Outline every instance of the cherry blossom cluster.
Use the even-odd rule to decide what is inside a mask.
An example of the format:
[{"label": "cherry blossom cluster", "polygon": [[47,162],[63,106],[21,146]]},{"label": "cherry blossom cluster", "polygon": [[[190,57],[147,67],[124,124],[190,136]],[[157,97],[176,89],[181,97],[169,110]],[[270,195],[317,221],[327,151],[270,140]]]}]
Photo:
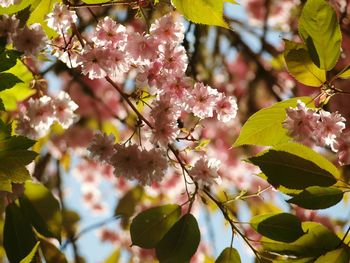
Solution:
[{"label": "cherry blossom cluster", "polygon": [[97,133],[93,139],[88,149],[91,153],[92,157],[97,160],[112,165],[114,168],[114,175],[117,177],[124,177],[130,180],[136,180],[143,185],[151,185],[152,183],[161,181],[168,166],[163,152],[159,149],[154,148],[149,150],[142,149],[135,144],[131,144],[127,145],[123,144],[115,144],[115,139],[113,135],[108,136],[105,134]]},{"label": "cherry blossom cluster", "polygon": [[[190,112],[202,119],[214,116],[215,111],[219,120],[226,122],[231,120],[236,116],[237,106],[235,97],[228,97],[223,93],[201,83],[194,83],[194,80],[185,75],[188,62],[186,52],[181,43],[184,38],[184,27],[182,23],[178,22],[175,14],[171,13],[155,21],[151,26],[149,35],[128,30],[122,25],[118,24],[108,16],[99,22],[83,48],[77,39],[70,41],[69,52],[65,46],[64,51],[57,45],[68,41],[68,36],[62,36],[52,41],[57,56],[71,67],[80,67],[83,74],[91,79],[111,77],[117,80],[124,79],[127,73],[136,72],[135,82],[138,89],[149,88],[149,92],[155,95],[158,101],[163,97],[167,97],[169,103],[179,108],[175,110]],[[68,21],[72,16],[70,11],[66,9],[55,7],[53,14],[49,15],[48,24],[53,28],[58,28],[75,21]],[[176,129],[175,124],[171,129],[166,121],[156,123],[162,126],[157,130],[172,130]],[[62,19],[53,19],[58,16]],[[169,133],[174,136],[174,131]],[[155,120],[158,116],[152,116]],[[170,124],[176,123],[170,120]]]},{"label": "cherry blossom cluster", "polygon": [[5,14],[0,16],[0,37],[5,37],[8,44],[12,43],[15,49],[22,52],[26,55],[34,55],[45,47],[46,42],[46,37],[45,33],[42,28],[42,27],[39,23],[35,23],[28,26],[26,25],[20,28],[20,22],[15,15],[10,16]]},{"label": "cherry blossom cluster", "polygon": [[[191,114],[200,120],[215,117],[220,121],[227,123],[234,119],[237,113],[237,105],[235,97],[226,95],[211,87],[186,76],[188,59],[185,48],[181,44],[184,38],[184,26],[178,19],[175,13],[170,13],[155,21],[150,27],[149,33],[140,33],[117,23],[109,17],[100,20],[90,34],[75,37],[81,33],[72,34],[69,30],[69,25],[76,22],[76,15],[65,7],[57,4],[52,13],[47,16],[48,25],[55,30],[62,31],[62,35],[52,41],[53,53],[70,67],[78,67],[82,73],[92,79],[112,78],[116,83],[123,83],[127,77],[134,76],[135,88],[146,92],[155,100],[149,105],[151,109],[147,118],[149,122],[146,138],[154,145],[162,147],[147,150],[133,144],[114,144],[114,137],[103,134],[97,134],[91,144],[89,149],[95,159],[113,166],[115,175],[138,180],[141,184],[148,185],[161,180],[167,167],[167,162],[162,149],[175,142],[181,131],[178,121],[183,114]],[[217,178],[218,164],[204,158],[198,161],[191,170],[192,176],[197,180],[210,184]]]},{"label": "cherry blossom cluster", "polygon": [[315,144],[322,147],[329,146],[334,152],[338,152],[339,149],[342,149],[342,157],[340,161],[342,163],[349,157],[345,157],[344,148],[348,140],[344,139],[344,135],[340,136],[345,128],[345,123],[346,119],[337,112],[332,113],[321,109],[315,109],[309,108],[302,102],[298,100],[296,108],[291,108],[286,109],[287,117],[282,126],[288,130],[288,134],[296,140],[310,146]]},{"label": "cherry blossom cluster", "polygon": [[20,111],[17,121],[16,133],[26,136],[33,139],[37,139],[46,135],[54,122],[57,122],[65,129],[72,125],[76,117],[74,111],[79,107],[71,99],[67,92],[61,91],[58,96],[53,98],[49,96],[45,95],[37,99],[29,98],[28,104],[25,108]]}]

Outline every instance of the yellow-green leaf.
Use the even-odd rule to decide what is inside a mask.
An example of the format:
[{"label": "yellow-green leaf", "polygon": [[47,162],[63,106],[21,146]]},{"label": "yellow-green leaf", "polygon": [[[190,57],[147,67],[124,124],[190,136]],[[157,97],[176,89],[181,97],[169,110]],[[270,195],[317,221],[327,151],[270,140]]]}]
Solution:
[{"label": "yellow-green leaf", "polygon": [[331,70],[335,65],[340,55],[342,35],[335,10],[331,6],[328,1],[322,0],[307,0],[304,6],[299,21],[299,32],[307,46],[313,62],[322,69]]},{"label": "yellow-green leaf", "polygon": [[226,0],[172,0],[172,3],[180,13],[181,13],[190,21],[198,24],[202,24],[218,26],[229,28],[228,23],[224,20],[223,16],[224,2],[234,3],[235,1],[230,0],[224,1]]},{"label": "yellow-green leaf", "polygon": [[20,261],[20,263],[31,263],[36,253],[40,243],[40,241],[38,241],[31,251],[25,258]]},{"label": "yellow-green leaf", "polygon": [[296,80],[305,85],[317,87],[321,86],[326,80],[326,71],[319,68],[313,63],[305,45],[286,40],[285,41],[285,47],[284,56],[288,71]]}]

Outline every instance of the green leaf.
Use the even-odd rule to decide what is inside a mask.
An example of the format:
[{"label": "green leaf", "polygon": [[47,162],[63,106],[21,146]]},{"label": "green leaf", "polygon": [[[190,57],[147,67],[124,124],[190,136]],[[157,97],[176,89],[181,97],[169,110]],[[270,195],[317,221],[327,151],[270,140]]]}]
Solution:
[{"label": "green leaf", "polygon": [[285,242],[289,243],[293,242],[305,234],[301,226],[301,221],[295,216],[291,214],[285,213],[275,213],[273,214],[260,215],[252,218],[250,222],[251,226],[259,233],[264,236],[277,241]]},{"label": "green leaf", "polygon": [[144,192],[142,187],[140,186],[136,186],[127,192],[120,200],[116,208],[115,213],[116,216],[120,215],[124,217],[129,218],[134,215],[136,205],[138,204],[142,197]]},{"label": "green leaf", "polygon": [[36,90],[31,88],[33,77],[32,73],[28,69],[19,59],[16,64],[16,65],[6,72],[11,73],[23,81],[21,83],[17,83],[13,88],[0,91],[0,98],[2,99],[5,106],[7,110],[16,110],[18,102],[23,100],[34,94]]},{"label": "green leaf", "polygon": [[342,263],[349,263],[350,259],[349,254],[346,249],[347,248],[342,247],[328,252],[324,255],[320,256],[315,262],[316,263],[327,263],[331,262]]},{"label": "green leaf", "polygon": [[285,40],[285,47],[284,56],[287,67],[289,72],[296,80],[305,85],[310,86],[318,87],[322,85],[326,80],[326,71],[318,68],[312,61],[308,53],[306,46],[303,44],[299,44],[291,41]]},{"label": "green leaf", "polygon": [[0,137],[0,159],[2,160],[0,163],[0,178],[13,181],[13,182],[20,183],[31,179],[29,173],[25,167],[28,164],[34,160],[37,155],[36,152],[25,150],[34,145],[35,141],[34,141],[22,136],[10,136],[11,132],[10,127],[7,127],[4,123],[0,123],[1,129],[3,131]]},{"label": "green leaf", "polygon": [[36,244],[36,240],[30,224],[26,217],[22,213],[19,207],[14,203],[12,203],[7,206],[5,215],[4,232],[4,247],[8,258],[11,263],[18,263],[23,259],[29,254],[30,254],[33,248]]},{"label": "green leaf", "polygon": [[173,226],[156,246],[156,253],[157,257],[161,263],[165,262],[170,263],[189,262],[191,258],[194,254],[199,246],[200,240],[200,232],[196,218],[190,214],[185,214],[180,220],[173,225]]},{"label": "green leaf", "polygon": [[264,237],[260,240],[264,250],[277,253],[283,255],[290,255],[300,257],[314,257],[319,256],[329,251],[337,248],[341,242],[337,235],[332,232],[326,227],[318,223],[312,222],[303,222],[302,227],[305,234],[295,241],[291,243],[285,243],[272,240]]},{"label": "green leaf", "polygon": [[341,42],[342,36],[336,13],[327,1],[323,0],[308,0],[304,5],[299,22],[299,32],[306,44],[310,52],[311,57],[314,63],[321,69],[330,70],[335,66],[340,55],[341,47]]},{"label": "green leaf", "polygon": [[157,244],[177,221],[181,215],[181,206],[174,204],[172,205],[167,205],[151,208],[144,211],[137,215],[133,220],[130,227],[130,231],[132,243],[132,245],[136,245],[145,248],[154,248]]},{"label": "green leaf", "polygon": [[289,203],[295,204],[303,208],[310,209],[323,209],[328,208],[335,205],[341,201],[343,197],[343,193],[340,189],[333,187],[323,187],[313,186],[305,189],[299,194],[288,200]]},{"label": "green leaf", "polygon": [[18,83],[22,83],[23,81],[21,80],[16,76],[10,73],[0,73],[0,91],[7,89],[9,89],[16,85]]},{"label": "green leaf", "polygon": [[189,21],[199,24],[204,24],[209,25],[220,26],[226,28],[230,28],[226,22],[223,18],[224,2],[228,2],[233,3],[233,1],[223,0],[172,0],[172,3],[180,13],[184,15]]},{"label": "green leaf", "polygon": [[36,142],[36,141],[23,136],[12,136],[8,138],[1,140],[0,138],[0,152],[6,151],[15,150],[27,149],[33,146]]},{"label": "green leaf", "polygon": [[31,251],[25,258],[20,261],[20,263],[31,263],[34,257],[37,252],[40,242],[41,241],[38,241]]},{"label": "green leaf", "polygon": [[282,144],[261,153],[257,156],[249,159],[250,162],[258,166],[267,177],[269,183],[276,187],[283,186],[290,189],[304,189],[310,186],[330,186],[336,183],[337,180],[340,176],[339,172],[335,166],[322,156],[309,148],[303,145],[295,143],[289,143],[285,144]]},{"label": "green leaf", "polygon": [[1,60],[0,67],[0,72],[8,70],[15,66],[17,62],[17,59],[20,57],[21,53],[17,51],[13,50],[4,50],[0,55],[0,62]]},{"label": "green leaf", "polygon": [[241,263],[240,255],[239,254],[237,250],[233,248],[229,247],[224,249],[216,260],[215,263]]},{"label": "green leaf", "polygon": [[[291,107],[296,107],[298,100],[307,103],[313,100],[309,97],[299,97],[280,102],[275,104],[270,107],[261,110],[252,115],[247,121],[242,128],[240,134],[238,138],[234,144],[234,147],[245,145],[250,145],[271,146],[286,142],[287,142],[291,139],[287,134],[287,130],[283,128],[282,123],[286,118],[286,108]],[[313,105],[309,105],[309,107],[313,107]]]},{"label": "green leaf", "polygon": [[40,247],[46,262],[62,263],[66,263],[68,262],[64,254],[54,245],[45,239],[43,238],[39,238],[40,240]]},{"label": "green leaf", "polygon": [[46,187],[41,184],[28,181],[25,184],[25,190],[23,195],[19,199],[23,213],[29,218],[32,224],[38,232],[46,237],[54,237],[60,241],[61,237],[62,215],[61,216],[60,206],[58,201]]},{"label": "green leaf", "polygon": [[19,166],[15,164],[17,163],[11,163],[11,165],[4,163],[0,163],[0,176],[1,180],[8,179],[12,182],[15,183],[23,183],[28,180],[31,180],[31,177],[28,170],[27,170],[25,166]]},{"label": "green leaf", "polygon": [[346,67],[341,73],[338,77],[342,79],[346,79],[350,78],[350,65]]}]

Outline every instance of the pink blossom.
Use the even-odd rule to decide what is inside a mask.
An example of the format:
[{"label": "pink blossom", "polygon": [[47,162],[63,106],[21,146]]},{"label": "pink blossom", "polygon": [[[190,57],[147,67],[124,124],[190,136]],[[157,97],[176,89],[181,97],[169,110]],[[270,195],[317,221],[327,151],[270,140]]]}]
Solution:
[{"label": "pink blossom", "polygon": [[168,43],[180,43],[183,41],[184,37],[184,29],[185,31],[183,24],[177,21],[179,17],[174,13],[170,13],[156,20],[151,26],[150,29],[150,33],[158,39],[163,42]]},{"label": "pink blossom", "polygon": [[189,107],[189,111],[192,111],[194,115],[198,117],[203,119],[208,117],[212,117],[213,115],[214,108],[216,104],[218,98],[218,94],[217,90],[214,89],[209,86],[206,86],[202,83],[196,83],[193,89],[191,89],[189,99],[188,97],[187,103]]},{"label": "pink blossom", "polygon": [[173,77],[179,76],[183,76],[185,73],[188,63],[188,59],[185,48],[184,47],[180,45],[168,44],[163,44],[165,45],[160,45],[159,50],[160,51],[163,65],[163,69],[167,73],[168,77],[169,75]]},{"label": "pink blossom", "polygon": [[54,6],[53,11],[47,15],[46,20],[49,27],[59,32],[59,33],[63,33],[67,31],[70,28],[71,24],[76,22],[78,18],[75,12],[68,9],[66,5],[64,5],[56,3]]},{"label": "pink blossom", "polygon": [[54,115],[54,109],[52,99],[51,97],[45,95],[37,99],[33,99],[31,98],[28,102],[27,115],[31,122],[31,126],[35,128],[36,129],[46,129],[46,130],[52,125],[55,120]]},{"label": "pink blossom", "polygon": [[306,107],[304,103],[298,100],[296,108],[291,108],[286,109],[287,115],[287,119],[283,123],[283,127],[288,130],[288,134],[296,140],[302,142],[306,144],[312,144],[314,137],[314,132],[318,126],[319,114],[314,110]]},{"label": "pink blossom", "polygon": [[235,98],[231,96],[227,97],[224,94],[220,93],[218,97],[219,97],[217,102],[216,105],[215,110],[217,114],[217,119],[220,121],[224,122],[228,122],[236,117],[237,112],[238,108],[237,103]]},{"label": "pink blossom", "polygon": [[219,161],[215,159],[209,159],[201,158],[196,162],[194,166],[189,172],[189,173],[193,178],[196,181],[202,184],[206,185],[210,185],[214,183],[219,183],[220,181],[220,177],[218,173],[218,172],[220,165],[220,161]]},{"label": "pink blossom", "polygon": [[127,37],[126,30],[125,26],[118,24],[112,19],[110,17],[106,17],[98,23],[95,30],[94,35],[92,39],[94,43],[101,47],[108,47],[115,48],[123,51],[126,45]]},{"label": "pink blossom", "polygon": [[156,58],[157,54],[157,51],[158,43],[154,37],[147,35],[142,35],[138,33],[133,33],[128,35],[127,46],[126,48],[128,52],[134,61],[135,63],[139,63],[143,64]]},{"label": "pink blossom", "polygon": [[318,145],[323,146],[327,145],[334,149],[334,143],[335,145],[337,139],[345,128],[345,123],[346,119],[336,112],[337,113],[331,113],[327,111],[322,110],[321,109],[319,113],[320,117],[320,120],[316,129],[315,130],[315,138],[318,144]]},{"label": "pink blossom", "polygon": [[80,55],[78,59],[78,63],[81,63],[82,71],[83,74],[88,76],[90,79],[103,78],[107,76],[108,66],[109,66],[108,61],[110,53],[111,52],[107,49],[101,48],[93,48],[87,47],[82,55]]},{"label": "pink blossom", "polygon": [[31,139],[36,139],[41,137],[45,135],[45,134],[41,132],[44,130],[38,130],[32,127],[30,118],[25,114],[24,113],[20,113],[17,119],[17,122],[15,130],[16,134],[22,135],[27,137]]},{"label": "pink blossom", "polygon": [[349,165],[350,163],[350,133],[349,131],[347,132],[342,134],[333,145],[334,151],[338,152],[337,153],[338,159],[339,164],[344,165]]},{"label": "pink blossom", "polygon": [[162,96],[160,100],[154,102],[153,105],[154,106],[150,113],[154,121],[152,133],[151,138],[151,142],[162,145],[162,146],[166,146],[174,140],[179,132],[177,125],[177,118],[179,117],[180,113],[179,109],[171,103],[170,98]]},{"label": "pink blossom", "polygon": [[25,54],[29,55],[30,54],[34,55],[44,47],[46,39],[46,36],[40,24],[36,23],[29,26],[30,27],[26,26],[24,28],[20,29],[17,30],[13,37],[13,43],[15,48],[20,51],[25,52]]},{"label": "pink blossom", "polygon": [[144,150],[140,150],[137,145],[130,145],[128,146],[117,144],[115,146],[116,151],[111,159],[111,163],[114,167],[114,172],[115,176],[120,177],[124,177],[130,180],[137,180],[140,184],[145,185],[150,185],[154,182],[159,182],[163,178],[165,171],[167,167],[167,163],[166,159],[160,150],[152,149],[150,151]]},{"label": "pink blossom", "polygon": [[54,115],[56,119],[61,125],[63,128],[67,128],[72,125],[77,116],[73,113],[78,107],[78,105],[70,98],[69,94],[63,91],[60,91],[57,97],[52,100],[53,105],[54,109]]},{"label": "pink blossom", "polygon": [[114,77],[119,77],[123,74],[129,71],[130,67],[130,63],[129,59],[124,51],[109,49],[108,52],[108,58],[106,58],[106,70],[109,76]]},{"label": "pink blossom", "polygon": [[115,152],[114,146],[115,140],[115,138],[113,134],[108,135],[104,133],[96,133],[88,149],[90,151],[92,158],[96,159],[97,161],[109,163],[109,161],[112,156]]}]

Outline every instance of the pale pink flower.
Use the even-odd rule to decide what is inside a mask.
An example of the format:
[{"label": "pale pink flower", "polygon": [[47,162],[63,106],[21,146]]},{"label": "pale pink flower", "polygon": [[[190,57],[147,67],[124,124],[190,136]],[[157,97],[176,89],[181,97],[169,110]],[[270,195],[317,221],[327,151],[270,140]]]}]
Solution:
[{"label": "pale pink flower", "polygon": [[111,163],[114,167],[114,172],[115,176],[120,177],[124,177],[130,180],[135,180],[139,183],[143,185],[150,185],[154,182],[158,182],[162,179],[167,168],[167,163],[166,159],[163,154],[160,150],[152,149],[150,151],[144,150],[140,150],[137,145],[131,145],[127,146],[118,144],[115,145],[116,152],[111,159]]},{"label": "pale pink flower", "polygon": [[184,105],[184,98],[186,98],[189,96],[188,91],[190,88],[192,84],[192,79],[188,77],[175,77],[172,79],[167,79],[167,81],[162,85],[161,92],[166,96],[170,98],[171,102],[176,104],[180,106]]},{"label": "pale pink flower", "polygon": [[96,133],[93,139],[88,148],[91,154],[92,158],[97,160],[97,161],[109,163],[110,160],[112,156],[115,152],[114,146],[115,140],[115,138],[113,134],[108,135],[104,133]]},{"label": "pale pink flower", "polygon": [[94,43],[101,47],[106,47],[110,46],[112,48],[116,48],[123,51],[126,45],[127,37],[126,29],[124,25],[118,24],[112,19],[110,17],[106,17],[98,23],[95,30],[94,35],[92,39]]},{"label": "pale pink flower", "polygon": [[227,97],[222,93],[220,93],[218,97],[219,97],[217,102],[216,105],[215,110],[217,114],[217,119],[220,121],[224,122],[228,122],[236,117],[238,108],[237,103],[235,98],[231,96]]},{"label": "pale pink flower", "polygon": [[142,153],[141,159],[142,165],[144,169],[141,176],[137,180],[143,185],[150,185],[155,182],[159,182],[163,179],[165,172],[167,168],[168,167],[167,162],[165,155],[161,150],[157,149],[154,148],[149,151],[143,150]]},{"label": "pale pink flower", "polygon": [[188,59],[185,48],[184,47],[180,45],[168,44],[164,44],[159,46],[159,52],[160,50],[163,66],[163,70],[165,70],[167,75],[169,75],[173,77],[180,76],[180,77],[184,75],[188,64]]},{"label": "pale pink flower", "polygon": [[313,144],[314,138],[314,133],[318,124],[319,114],[315,110],[306,107],[305,103],[298,101],[296,108],[291,108],[286,109],[287,117],[283,123],[283,127],[288,130],[288,134],[297,141],[302,142],[308,145]]},{"label": "pale pink flower", "polygon": [[115,144],[115,154],[111,158],[110,162],[114,168],[114,175],[117,177],[124,177],[130,180],[140,177],[138,173],[142,172],[142,167],[140,167],[141,153],[137,145],[131,145],[127,146],[119,144]]},{"label": "pale pink flower", "polygon": [[345,133],[344,133],[338,137],[336,142],[335,142],[333,146],[335,152],[336,151],[337,153],[339,165],[349,165],[350,163],[350,133],[349,131]]},{"label": "pale pink flower", "polygon": [[165,118],[164,118],[157,120],[154,127],[152,131],[151,137],[150,139],[152,143],[161,145],[166,147],[168,144],[173,142],[176,138],[180,131],[178,127],[177,126],[176,122],[169,122],[169,120]]},{"label": "pale pink flower", "polygon": [[82,55],[80,55],[78,59],[78,63],[81,63],[82,71],[83,74],[88,76],[90,79],[103,78],[107,76],[108,66],[108,61],[110,52],[108,49],[98,48],[93,48],[87,47]]},{"label": "pale pink flower", "polygon": [[210,117],[214,116],[213,115],[214,108],[218,99],[218,94],[217,90],[214,89],[209,86],[206,86],[202,83],[196,83],[192,89],[190,91],[190,95],[187,101],[189,111],[192,111],[194,115],[202,119]]},{"label": "pale pink flower", "polygon": [[45,46],[46,36],[44,31],[39,23],[36,23],[29,26],[30,27],[26,26],[24,28],[20,29],[17,30],[13,37],[13,41],[14,47],[18,50],[23,52],[28,55],[30,54],[34,55],[35,54],[39,51]]},{"label": "pale pink flower", "polygon": [[320,146],[330,146],[334,151],[334,144],[336,143],[336,139],[340,136],[342,132],[345,128],[345,123],[346,119],[336,112],[335,113],[331,113],[327,111],[322,110],[321,109],[319,113],[320,117],[320,121],[319,121],[316,129],[315,130],[315,139]]},{"label": "pale pink flower", "polygon": [[220,181],[220,177],[218,173],[218,172],[220,165],[220,161],[215,159],[209,159],[201,158],[196,162],[194,166],[189,172],[189,174],[193,179],[201,184],[210,186],[214,183],[219,183]]},{"label": "pale pink flower", "polygon": [[51,28],[57,31],[61,34],[66,32],[70,27],[72,23],[75,23],[78,19],[78,18],[75,11],[72,11],[68,9],[66,5],[64,5],[56,3],[54,6],[53,11],[46,16],[47,25]]},{"label": "pale pink flower", "polygon": [[54,109],[52,99],[51,97],[45,95],[37,99],[29,99],[28,104],[27,111],[27,115],[31,122],[31,126],[36,129],[43,129],[47,130],[52,125],[55,120],[54,115]]},{"label": "pale pink flower", "polygon": [[72,125],[77,116],[73,113],[78,107],[78,105],[70,98],[69,94],[63,91],[60,91],[57,97],[52,100],[53,105],[54,109],[54,115],[56,119],[61,125],[63,128],[67,128]]},{"label": "pale pink flower", "polygon": [[133,33],[128,35],[127,43],[127,47],[126,48],[135,63],[139,63],[143,64],[148,62],[151,61],[156,58],[157,54],[158,46],[158,42],[152,37],[148,35],[142,35],[138,33]]},{"label": "pale pink flower", "polygon": [[170,97],[161,96],[160,100],[154,102],[153,107],[150,113],[154,121],[153,124],[153,128],[151,137],[151,141],[154,143],[159,144],[163,146],[166,146],[174,140],[180,131],[177,126],[177,119],[180,115],[180,111],[178,107],[170,101]]},{"label": "pale pink flower", "polygon": [[139,71],[136,80],[137,87],[141,87],[142,88],[147,86],[154,87],[160,87],[164,81],[164,77],[162,75],[162,70],[163,66],[162,62],[158,59],[151,63],[146,63],[140,66],[139,67]]},{"label": "pale pink flower", "polygon": [[22,135],[34,140],[39,138],[45,135],[46,134],[42,132],[46,130],[40,129],[42,130],[38,130],[32,127],[30,118],[26,115],[24,113],[20,113],[18,117],[17,116],[17,121],[15,130],[16,134]]},{"label": "pale pink flower", "polygon": [[108,75],[114,77],[118,77],[125,73],[129,71],[130,67],[130,62],[124,51],[122,51],[115,49],[109,49],[108,55],[108,59],[106,59],[106,66]]},{"label": "pale pink flower", "polygon": [[184,37],[184,31],[185,29],[183,23],[178,22],[178,20],[179,16],[174,13],[170,13],[156,20],[151,26],[150,29],[150,33],[158,39],[163,42],[168,43],[180,43],[183,41]]}]

